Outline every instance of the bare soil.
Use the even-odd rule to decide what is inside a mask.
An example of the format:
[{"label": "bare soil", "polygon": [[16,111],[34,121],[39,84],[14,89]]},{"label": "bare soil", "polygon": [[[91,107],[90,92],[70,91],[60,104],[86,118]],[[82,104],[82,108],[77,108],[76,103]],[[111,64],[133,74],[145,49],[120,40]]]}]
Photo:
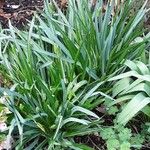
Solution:
[{"label": "bare soil", "polygon": [[19,1],[20,0],[1,0],[0,3],[0,23],[2,27],[7,28],[8,26],[8,20],[10,20],[13,26],[20,28],[26,24],[27,20],[31,20],[32,17],[35,11],[38,11],[43,9],[43,4],[44,4],[43,0],[21,0],[20,4]]}]

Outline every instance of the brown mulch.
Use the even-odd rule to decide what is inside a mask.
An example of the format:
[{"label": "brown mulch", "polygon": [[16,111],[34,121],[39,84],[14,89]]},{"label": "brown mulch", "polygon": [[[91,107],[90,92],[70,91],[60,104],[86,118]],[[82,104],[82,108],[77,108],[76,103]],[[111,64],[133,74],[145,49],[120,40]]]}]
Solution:
[{"label": "brown mulch", "polygon": [[90,135],[86,136],[79,136],[74,138],[75,142],[79,144],[84,144],[92,148],[94,149],[92,150],[106,150],[106,144],[104,140],[99,136],[95,135]]},{"label": "brown mulch", "polygon": [[[20,28],[26,24],[28,19],[30,21],[35,11],[38,11],[43,9],[43,7],[44,1],[42,0],[11,0],[0,0],[0,22],[1,26],[5,28],[8,27],[8,20],[10,20],[13,26]],[[18,2],[20,1],[20,3]]]},{"label": "brown mulch", "polygon": [[[0,0],[0,24],[3,28],[7,28],[8,26],[8,21],[10,20],[12,25],[18,27],[16,28],[21,28],[26,25],[27,21],[27,20],[31,20],[33,15],[35,11],[37,12],[41,12],[43,9],[44,4],[44,0]],[[67,0],[55,0],[60,8],[62,9],[66,9],[67,7]]]}]

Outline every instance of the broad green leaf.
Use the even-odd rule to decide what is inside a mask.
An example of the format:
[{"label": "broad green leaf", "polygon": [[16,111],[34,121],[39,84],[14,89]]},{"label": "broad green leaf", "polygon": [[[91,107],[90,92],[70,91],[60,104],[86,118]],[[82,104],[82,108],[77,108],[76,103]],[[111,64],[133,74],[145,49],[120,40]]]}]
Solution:
[{"label": "broad green leaf", "polygon": [[142,111],[142,110],[146,105],[150,103],[150,98],[148,97],[146,97],[142,94],[144,93],[140,93],[138,94],[127,104],[123,110],[119,115],[117,121],[119,122],[117,123],[125,124],[140,111]]},{"label": "broad green leaf", "polygon": [[122,79],[115,84],[113,88],[113,97],[117,96],[118,94],[125,90],[126,90],[126,88],[130,85],[131,79],[129,78],[124,78]]}]

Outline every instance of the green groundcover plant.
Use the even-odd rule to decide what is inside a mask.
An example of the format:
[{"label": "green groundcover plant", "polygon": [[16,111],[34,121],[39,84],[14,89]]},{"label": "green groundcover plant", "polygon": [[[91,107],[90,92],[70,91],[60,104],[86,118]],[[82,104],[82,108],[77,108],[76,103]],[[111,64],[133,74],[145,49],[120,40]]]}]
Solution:
[{"label": "green groundcover plant", "polygon": [[55,149],[90,149],[86,146],[82,145],[76,145],[73,140],[73,136],[89,134],[101,131],[101,119],[91,110],[104,101],[104,97],[108,97],[114,82],[106,82],[114,75],[124,71],[124,62],[127,60],[132,60],[141,56],[148,42],[148,38],[143,38],[143,40],[136,42],[137,37],[141,36],[143,32],[142,27],[142,20],[146,12],[145,3],[136,15],[130,15],[131,6],[131,2],[127,2],[114,14],[112,14],[114,7],[113,2],[107,4],[106,11],[103,13],[103,4],[102,0],[97,1],[95,8],[85,0],[69,0],[68,8],[64,14],[58,7],[54,1],[45,1],[45,10],[41,16],[36,15],[29,24],[29,30],[25,31],[19,30],[11,26],[9,22],[10,29],[2,30],[0,36],[0,53],[1,63],[7,71],[9,76],[13,83],[12,87],[9,89],[0,88],[2,96],[5,91],[5,104],[12,113],[9,117],[9,135],[15,135],[17,140],[15,144],[16,149]]},{"label": "green groundcover plant", "polygon": [[100,134],[104,140],[106,140],[107,149],[110,150],[130,150],[131,147],[133,147],[137,149],[140,149],[142,146],[143,141],[144,143],[144,137],[142,135],[138,134],[133,135],[131,131],[131,129],[123,127],[124,126],[117,125],[114,127],[108,127],[103,129],[100,133]]}]

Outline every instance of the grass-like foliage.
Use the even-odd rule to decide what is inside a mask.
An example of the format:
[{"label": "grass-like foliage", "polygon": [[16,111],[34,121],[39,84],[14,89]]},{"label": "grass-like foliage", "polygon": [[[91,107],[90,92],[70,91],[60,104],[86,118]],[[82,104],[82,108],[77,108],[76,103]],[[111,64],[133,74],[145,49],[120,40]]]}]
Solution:
[{"label": "grass-like foliage", "polygon": [[[128,1],[122,8],[113,14],[114,8],[113,2],[108,4],[104,13],[102,0],[99,0],[94,8],[88,4],[87,0],[69,0],[68,9],[63,14],[54,1],[49,4],[46,2],[45,12],[41,16],[35,15],[30,24],[30,29],[27,31],[21,31],[12,27],[10,22],[10,29],[1,31],[0,40],[1,44],[0,55],[2,64],[6,69],[10,78],[14,84],[10,90],[1,89],[1,93],[5,92],[6,105],[12,113],[12,118],[10,122],[9,135],[17,133],[18,141],[15,146],[21,149],[43,149],[43,147],[50,149],[59,149],[69,147],[73,149],[78,149],[70,137],[92,133],[100,130],[100,120],[98,116],[91,111],[95,107],[102,102],[100,95],[106,96],[103,92],[109,93],[110,83],[107,87],[103,85],[107,80],[119,71],[122,71],[123,64],[127,59],[131,60],[138,57],[145,49],[147,38],[139,42],[133,42],[137,37],[141,35],[143,31],[141,30],[142,20],[147,10],[145,8],[146,3],[136,15],[130,15],[131,5]],[[88,150],[88,147],[81,146],[85,149]],[[123,115],[121,113],[120,120]]]}]

